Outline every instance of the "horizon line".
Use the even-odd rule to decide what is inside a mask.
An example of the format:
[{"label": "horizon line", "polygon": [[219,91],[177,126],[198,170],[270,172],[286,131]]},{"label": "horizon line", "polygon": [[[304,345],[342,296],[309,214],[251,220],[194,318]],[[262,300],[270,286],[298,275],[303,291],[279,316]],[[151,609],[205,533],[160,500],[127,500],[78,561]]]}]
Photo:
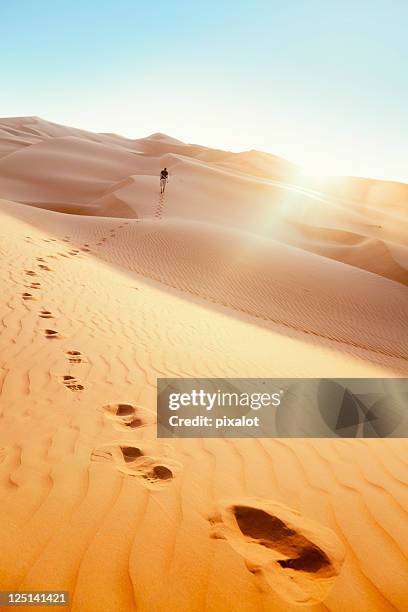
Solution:
[{"label": "horizon line", "polygon": [[[142,137],[131,137],[122,133],[111,131],[96,131],[92,129],[74,126],[74,125],[52,121],[46,119],[40,115],[17,115],[13,116],[0,117],[0,121],[15,120],[38,120],[59,126],[88,132],[99,135],[116,136],[131,141],[146,140],[154,136],[162,136],[180,141],[180,146],[197,146],[206,149],[233,154],[250,153],[251,152],[268,155],[293,166],[299,170],[300,174],[312,177],[313,173],[307,173],[307,165],[298,163],[272,152],[255,148],[234,150],[228,148],[226,149],[215,146],[204,145],[193,142],[186,142],[174,136],[164,132],[157,131]],[[371,176],[355,174],[322,173],[321,180],[333,178],[356,179],[369,180],[381,182],[396,183],[404,185],[408,185],[408,178],[404,179],[400,178],[392,178],[381,176]]]}]

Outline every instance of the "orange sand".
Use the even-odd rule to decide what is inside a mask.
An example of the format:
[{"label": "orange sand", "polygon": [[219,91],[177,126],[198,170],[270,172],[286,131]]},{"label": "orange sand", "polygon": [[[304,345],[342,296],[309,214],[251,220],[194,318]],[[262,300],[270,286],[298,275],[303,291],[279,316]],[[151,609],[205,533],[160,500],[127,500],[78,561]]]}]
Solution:
[{"label": "orange sand", "polygon": [[[257,151],[237,154],[188,145],[160,134],[136,141],[59,126],[36,118],[0,119],[1,318],[0,363],[0,590],[69,589],[74,612],[298,610],[364,612],[408,609],[408,445],[405,440],[156,440],[155,429],[156,378],[164,376],[310,377],[381,377],[408,376],[408,186],[363,179],[328,179],[317,184],[300,177],[294,165]],[[164,199],[159,197],[158,172],[167,165],[171,176]]]}]

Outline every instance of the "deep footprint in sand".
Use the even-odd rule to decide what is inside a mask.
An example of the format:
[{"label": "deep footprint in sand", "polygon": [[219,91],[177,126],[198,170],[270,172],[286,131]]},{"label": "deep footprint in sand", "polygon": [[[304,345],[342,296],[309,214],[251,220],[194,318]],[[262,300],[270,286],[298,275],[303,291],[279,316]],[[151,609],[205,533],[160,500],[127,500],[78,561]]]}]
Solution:
[{"label": "deep footprint in sand", "polygon": [[48,265],[42,264],[40,262],[39,267],[40,269],[46,271],[52,271],[52,269],[47,266]]},{"label": "deep footprint in sand", "polygon": [[63,383],[66,387],[72,391],[80,391],[84,390],[84,386],[81,384],[79,382],[74,376],[68,375],[64,375],[62,378]]},{"label": "deep footprint in sand", "polygon": [[153,489],[167,485],[173,480],[182,467],[180,463],[168,455],[169,447],[165,448],[165,456],[159,456],[155,448],[144,445],[136,445],[133,443],[112,444],[114,443],[97,448],[92,452],[91,459],[97,462],[111,462],[117,470],[126,475],[137,478],[146,486]]},{"label": "deep footprint in sand", "polygon": [[144,455],[143,454],[143,453],[139,447],[127,446],[121,446],[120,449],[122,452],[123,457],[125,462],[127,463],[132,462],[136,459]]},{"label": "deep footprint in sand", "polygon": [[60,333],[58,331],[50,329],[45,329],[44,332],[46,338],[51,339],[58,339],[62,337]]},{"label": "deep footprint in sand", "polygon": [[80,351],[74,350],[70,350],[66,353],[67,355],[70,363],[77,363],[75,364],[81,363],[85,363],[85,360],[83,356]]},{"label": "deep footprint in sand", "polygon": [[156,424],[156,417],[154,413],[147,408],[125,403],[115,403],[107,405],[102,408],[105,417],[112,422],[117,428],[122,430],[127,429],[136,429],[142,427],[150,426]]},{"label": "deep footprint in sand", "polygon": [[38,274],[35,271],[31,270],[27,270],[25,271],[26,275],[31,276],[35,276]]},{"label": "deep footprint in sand", "polygon": [[34,300],[36,299],[32,294],[25,292],[22,295],[22,299],[26,301],[30,300]]},{"label": "deep footprint in sand", "polygon": [[44,310],[41,310],[39,314],[40,318],[49,319],[54,318],[51,312],[43,309]]},{"label": "deep footprint in sand", "polygon": [[34,282],[29,285],[29,287],[32,289],[39,289],[41,288],[41,284],[38,282]]},{"label": "deep footprint in sand", "polygon": [[260,581],[260,586],[268,585],[284,599],[296,605],[311,605],[324,601],[341,569],[345,553],[343,545],[334,532],[326,527],[281,504],[263,499],[251,498],[241,500],[220,502],[216,514],[209,519],[213,528],[212,537],[226,539],[235,551],[244,557],[248,568]]}]

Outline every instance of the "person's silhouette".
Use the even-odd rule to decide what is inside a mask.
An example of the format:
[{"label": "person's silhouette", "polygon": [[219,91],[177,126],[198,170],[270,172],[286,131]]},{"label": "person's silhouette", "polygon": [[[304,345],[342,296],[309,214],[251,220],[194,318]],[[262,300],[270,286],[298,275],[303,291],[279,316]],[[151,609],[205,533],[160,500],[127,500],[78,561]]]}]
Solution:
[{"label": "person's silhouette", "polygon": [[160,173],[160,194],[164,194],[165,189],[167,181],[168,181],[168,172],[166,166]]}]

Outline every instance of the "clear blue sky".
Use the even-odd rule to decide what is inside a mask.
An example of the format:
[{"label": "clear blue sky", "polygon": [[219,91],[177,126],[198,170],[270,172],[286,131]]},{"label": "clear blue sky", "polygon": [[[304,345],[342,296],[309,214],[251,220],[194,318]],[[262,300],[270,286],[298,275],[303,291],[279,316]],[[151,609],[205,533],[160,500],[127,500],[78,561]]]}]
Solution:
[{"label": "clear blue sky", "polygon": [[408,180],[408,2],[404,0],[274,0],[222,1],[102,0],[0,0],[0,116],[39,115],[45,119],[98,131],[111,131],[137,138],[159,130],[189,142],[236,150],[256,148],[277,154],[321,172],[349,173]]}]

